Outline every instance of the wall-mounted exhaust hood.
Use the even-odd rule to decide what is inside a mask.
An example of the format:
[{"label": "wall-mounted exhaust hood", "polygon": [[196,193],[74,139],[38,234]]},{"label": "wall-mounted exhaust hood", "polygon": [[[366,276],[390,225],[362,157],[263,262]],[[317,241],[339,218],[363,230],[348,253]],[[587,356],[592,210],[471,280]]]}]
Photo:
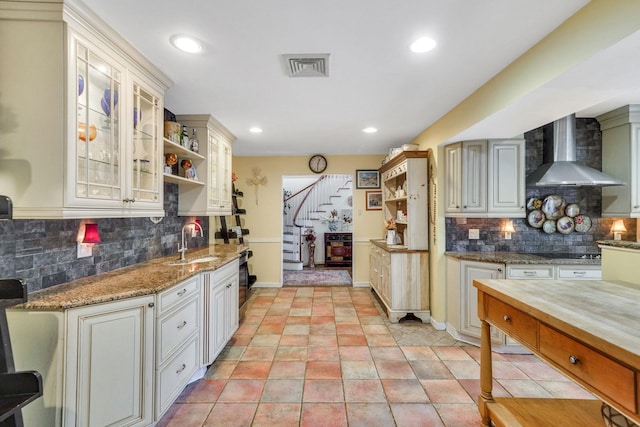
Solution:
[{"label": "wall-mounted exhaust hood", "polygon": [[591,168],[576,161],[575,115],[573,114],[553,122],[553,135],[551,139],[545,135],[543,143],[544,148],[543,155],[543,165],[527,176],[526,186],[606,186],[625,185],[622,181],[607,175],[595,169]]}]

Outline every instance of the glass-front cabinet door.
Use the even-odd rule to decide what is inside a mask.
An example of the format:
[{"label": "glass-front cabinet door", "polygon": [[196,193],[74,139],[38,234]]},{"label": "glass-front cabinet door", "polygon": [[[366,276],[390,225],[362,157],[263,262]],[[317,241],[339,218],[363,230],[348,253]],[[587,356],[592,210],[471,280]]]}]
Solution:
[{"label": "glass-front cabinet door", "polygon": [[161,101],[160,95],[153,93],[138,83],[133,82],[133,91],[132,132],[132,141],[130,153],[132,161],[131,195],[128,196],[130,203],[139,202],[159,203],[161,179],[159,165],[160,167],[159,124]]},{"label": "glass-front cabinet door", "polygon": [[218,159],[219,147],[220,141],[218,141],[217,136],[209,129],[208,140],[208,160],[209,164],[208,187],[208,206],[212,212],[218,212],[222,207],[222,202],[220,198],[220,185],[221,187]]},{"label": "glass-front cabinet door", "polygon": [[77,203],[91,198],[96,201],[95,205],[104,205],[106,201],[122,203],[123,189],[121,165],[122,148],[121,127],[122,116],[121,99],[124,73],[122,68],[100,51],[83,43],[77,39],[73,39],[76,53],[77,84],[76,125],[77,132],[74,169],[75,175],[75,186],[73,200]]}]

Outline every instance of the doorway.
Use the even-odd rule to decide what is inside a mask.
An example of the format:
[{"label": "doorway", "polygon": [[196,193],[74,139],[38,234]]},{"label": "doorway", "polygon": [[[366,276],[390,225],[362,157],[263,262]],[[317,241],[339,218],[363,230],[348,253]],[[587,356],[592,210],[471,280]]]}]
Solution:
[{"label": "doorway", "polygon": [[353,197],[352,174],[328,174],[321,175],[283,176],[282,183],[283,200],[282,267],[284,285],[287,271],[346,271],[352,278],[353,264],[352,252],[353,212]]}]

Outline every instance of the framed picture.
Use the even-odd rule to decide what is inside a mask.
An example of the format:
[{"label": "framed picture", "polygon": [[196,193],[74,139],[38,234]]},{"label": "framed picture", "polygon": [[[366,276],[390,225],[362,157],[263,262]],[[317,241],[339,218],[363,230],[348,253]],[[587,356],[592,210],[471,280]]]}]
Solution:
[{"label": "framed picture", "polygon": [[366,210],[382,210],[382,191],[366,191]]},{"label": "framed picture", "polygon": [[356,170],[356,189],[380,189],[380,175],[378,170]]}]

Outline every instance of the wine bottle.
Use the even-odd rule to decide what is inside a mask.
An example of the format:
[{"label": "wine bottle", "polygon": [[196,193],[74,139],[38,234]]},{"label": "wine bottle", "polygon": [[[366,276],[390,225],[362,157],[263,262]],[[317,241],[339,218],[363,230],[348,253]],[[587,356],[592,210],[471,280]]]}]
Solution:
[{"label": "wine bottle", "polygon": [[186,124],[182,126],[181,141],[181,145],[186,148],[189,149],[189,146],[190,148],[188,133]]},{"label": "wine bottle", "polygon": [[197,138],[196,131],[195,127],[192,131],[192,134],[190,142],[191,146],[191,150],[196,153],[198,153],[199,149],[199,142]]}]

